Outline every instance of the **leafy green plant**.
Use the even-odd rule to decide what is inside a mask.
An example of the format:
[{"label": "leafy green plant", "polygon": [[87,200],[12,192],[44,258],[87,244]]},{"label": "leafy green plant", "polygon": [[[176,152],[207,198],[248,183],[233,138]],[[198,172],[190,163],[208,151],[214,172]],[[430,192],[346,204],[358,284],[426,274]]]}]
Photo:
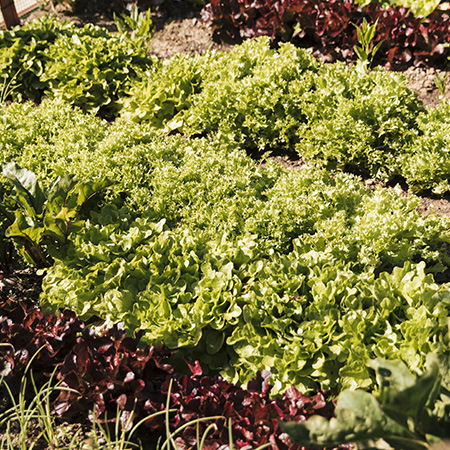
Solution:
[{"label": "leafy green plant", "polygon": [[[432,12],[436,10],[441,2],[441,0],[383,0],[378,2],[381,7],[386,8],[397,5],[398,6],[403,6],[411,9],[411,11],[416,17],[421,16],[425,17],[432,13]],[[361,5],[366,6],[371,3],[371,0],[357,0]]]},{"label": "leafy green plant", "polygon": [[[27,168],[35,173],[44,189],[49,188],[55,178],[66,173],[76,174],[80,180],[85,181],[89,178],[107,176],[104,172],[98,173],[99,160],[95,150],[105,138],[110,135],[107,122],[92,115],[83,114],[80,110],[60,101],[44,100],[38,108],[31,102],[20,103],[16,102],[0,105],[0,161],[8,162],[15,161],[19,166]],[[91,169],[88,177],[84,176],[88,165]],[[96,159],[97,173],[93,167]]]},{"label": "leafy green plant", "polygon": [[82,228],[84,222],[80,220],[79,213],[81,209],[91,197],[112,184],[108,181],[85,183],[78,182],[74,177],[68,175],[57,179],[45,195],[34,173],[26,169],[22,169],[14,163],[3,164],[3,176],[11,182],[14,187],[13,193],[5,198],[1,207],[2,211],[10,220],[14,217],[11,224],[5,231],[6,238],[12,238],[16,243],[19,252],[26,262],[42,267],[50,265],[49,256],[61,246],[67,244],[69,234]]},{"label": "leafy green plant", "polygon": [[439,99],[442,101],[445,99],[446,85],[446,83],[448,79],[448,74],[443,77],[440,74],[436,73],[434,80],[435,85],[438,89],[440,93]]},{"label": "leafy green plant", "polygon": [[93,36],[87,33],[81,33],[70,36],[63,36],[48,47],[47,54],[52,56],[47,62],[45,70],[40,79],[45,85],[44,93],[49,97],[63,100],[79,107],[86,112],[92,112],[114,117],[119,108],[118,102],[120,98],[126,94],[129,82],[138,76],[151,66],[152,58],[146,55],[143,48],[139,48],[118,36],[110,35],[105,37]]},{"label": "leafy green plant", "polygon": [[400,5],[402,6],[409,7],[415,16],[421,16],[426,17],[436,10],[441,2],[443,1],[439,0],[395,0],[394,4]]},{"label": "leafy green plant", "polygon": [[114,18],[119,34],[135,48],[142,48],[148,51],[148,46],[154,32],[152,29],[152,22],[150,9],[145,13],[139,11],[138,6],[134,4],[129,15],[124,14],[117,16],[114,12]]},{"label": "leafy green plant", "polygon": [[450,127],[450,107],[448,102],[443,102],[434,108],[429,108],[418,116],[416,130],[410,130],[410,138],[404,152],[400,157],[401,171],[405,177],[411,190],[415,192],[428,189],[432,190],[436,194],[444,194],[450,191],[450,165],[448,157],[450,141],[448,135]]},{"label": "leafy green plant", "polygon": [[4,85],[8,86],[12,99],[22,101],[30,98],[40,102],[45,85],[39,80],[44,71],[47,58],[44,50],[60,36],[71,34],[75,31],[74,25],[67,22],[60,22],[49,16],[44,16],[34,21],[25,23],[22,27],[17,27],[12,30],[0,30],[0,79]]},{"label": "leafy green plant", "polygon": [[[404,258],[413,260],[411,243],[416,239],[408,236],[417,216],[398,228],[399,218],[412,213],[399,210],[389,223],[393,204],[385,199],[378,198],[377,205],[388,205],[389,211],[377,216],[369,205],[366,217],[346,214],[346,210],[331,208],[342,198],[340,207],[349,202],[346,192],[326,191],[326,184],[307,181],[305,173],[296,175],[311,188],[309,199],[290,183],[285,188],[300,195],[299,220],[305,231],[293,242],[294,250],[285,253],[258,245],[258,236],[215,237],[203,236],[197,227],[168,230],[163,221],[156,224],[142,218],[133,220],[129,213],[107,206],[84,229],[73,237],[71,244],[48,271],[43,283],[41,303],[47,311],[69,306],[86,320],[94,314],[110,324],[123,322],[129,330],[144,329],[146,341],[183,349],[183,354],[199,360],[204,367],[241,383],[249,381],[258,370],[267,369],[273,372],[277,391],[293,384],[305,391],[319,387],[331,389],[357,385],[370,387],[373,381],[364,364],[368,356],[404,357],[411,368],[422,367],[425,353],[438,348],[436,342],[445,341],[446,325],[440,321],[449,313],[446,298],[447,287],[437,285],[423,262],[395,267]],[[346,222],[361,223],[361,227],[342,229],[342,233],[351,235],[345,242],[333,235]],[[309,218],[319,229],[328,228],[324,234],[307,227]],[[395,255],[394,259],[378,273],[373,269]],[[323,212],[322,219],[307,216],[314,210]],[[281,205],[274,200],[265,212]],[[311,202],[309,206],[300,214],[306,202]],[[330,198],[319,200],[320,193]],[[375,248],[382,241],[385,248]],[[264,215],[259,217],[262,229]],[[254,206],[262,208],[263,202]]]},{"label": "leafy green plant", "polygon": [[130,34],[126,33],[113,34],[102,28],[89,24],[80,29],[70,22],[59,22],[54,18],[48,16],[28,23],[22,27],[11,31],[0,32],[0,79],[10,85],[12,98],[19,100],[32,99],[39,103],[44,95],[63,99],[73,105],[79,106],[85,111],[101,112],[106,115],[114,115],[118,110],[117,100],[126,94],[129,82],[150,68],[153,60],[146,52],[144,35],[150,26],[150,15],[138,17],[136,25],[140,27]]},{"label": "leafy green plant", "polygon": [[[18,155],[22,164],[37,171],[47,185],[54,174],[64,171],[77,174],[82,180],[100,179],[108,174],[119,182],[109,195],[110,205],[93,213],[85,228],[72,236],[71,244],[61,251],[45,277],[42,301],[48,311],[70,306],[84,318],[96,315],[111,323],[123,321],[131,331],[144,328],[148,340],[183,347],[182,353],[191,354],[212,370],[245,383],[261,368],[271,368],[279,390],[293,383],[307,390],[321,385],[325,387],[370,386],[373,382],[364,364],[367,357],[404,357],[412,369],[424,366],[423,355],[433,348],[445,329],[432,318],[448,315],[445,302],[437,312],[434,300],[443,298],[446,287],[438,285],[431,274],[445,278],[449,262],[446,248],[448,221],[434,216],[423,217],[416,211],[421,200],[413,196],[402,197],[392,190],[367,191],[357,177],[308,167],[293,172],[265,160],[264,166],[247,157],[243,150],[217,140],[158,135],[151,126],[121,121],[111,125],[48,101],[41,106],[21,105],[5,106],[0,118],[4,123],[0,137],[6,161]],[[241,62],[250,71],[255,60],[243,55]],[[298,368],[299,354],[305,364]]]},{"label": "leafy green plant", "polygon": [[360,70],[367,70],[370,66],[375,56],[383,42],[381,39],[377,44],[373,45],[372,41],[375,37],[376,30],[378,25],[378,19],[373,23],[370,26],[364,17],[361,27],[355,25],[357,32],[357,36],[360,46],[355,46],[354,50],[358,58],[358,63]]},{"label": "leafy green plant", "polygon": [[176,56],[155,66],[154,70],[141,79],[133,82],[128,96],[122,99],[121,117],[140,123],[143,122],[148,123],[157,129],[161,129],[167,133],[182,128],[184,114],[191,104],[192,95],[200,91],[202,79],[202,73],[205,66],[203,57]]},{"label": "leafy green plant", "polygon": [[450,424],[448,413],[444,417],[435,409],[439,400],[443,395],[448,404],[450,392],[447,385],[443,383],[437,362],[432,363],[426,372],[418,376],[413,375],[401,361],[387,361],[380,358],[369,362],[369,366],[375,371],[379,389],[378,393],[373,394],[360,390],[342,392],[337,399],[336,416],[329,421],[322,417],[314,416],[304,423],[282,423],[282,427],[297,444],[308,446],[328,447],[351,442],[384,440],[395,449],[412,450],[429,450],[441,439],[450,438],[449,428]]},{"label": "leafy green plant", "polygon": [[[223,54],[210,53],[194,57],[175,58],[155,68],[155,72],[133,86],[130,97],[125,99],[121,115],[136,121],[150,123],[153,127],[169,132],[176,130],[190,136],[216,136],[221,140],[243,148],[256,157],[271,151],[298,152],[300,157],[318,165],[360,172],[387,180],[399,175],[398,156],[404,148],[407,132],[416,127],[415,120],[422,107],[415,94],[406,87],[406,79],[380,70],[368,72],[341,64],[322,64],[312,58],[308,53],[289,44],[281,44],[278,50],[271,49],[269,39],[260,38],[246,42]],[[375,32],[369,26],[365,34]]]}]

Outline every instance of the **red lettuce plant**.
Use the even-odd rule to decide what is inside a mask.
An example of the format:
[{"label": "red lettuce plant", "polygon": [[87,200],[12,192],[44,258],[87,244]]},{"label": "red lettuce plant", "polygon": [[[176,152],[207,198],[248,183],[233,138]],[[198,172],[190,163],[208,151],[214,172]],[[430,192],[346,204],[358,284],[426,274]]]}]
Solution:
[{"label": "red lettuce plant", "polygon": [[[174,430],[194,419],[216,416],[221,416],[208,422],[185,427],[176,437],[177,445],[184,449],[195,444],[198,434],[202,435],[212,422],[205,444],[207,448],[216,449],[228,443],[230,427],[234,445],[240,448],[254,447],[268,443],[274,448],[294,450],[298,448],[280,428],[279,421],[303,421],[315,414],[330,418],[335,410],[329,392],[319,392],[308,398],[293,387],[285,392],[282,398],[270,398],[269,372],[261,372],[243,389],[218,377],[203,376],[198,362],[188,362],[192,375],[177,374],[167,360],[174,353],[162,347],[147,346],[139,349],[139,334],[134,338],[127,337],[125,330],[119,324],[99,335],[79,321],[73,312],[66,310],[57,315],[44,316],[39,308],[31,308],[26,305],[5,301],[0,306],[0,359],[2,375],[14,393],[21,387],[17,384],[29,363],[37,386],[43,385],[53,376],[66,390],[56,390],[52,403],[56,414],[67,420],[86,420],[93,409],[99,421],[115,420],[119,408],[121,423],[129,425],[166,408],[168,396],[171,410],[169,417],[170,428]],[[166,433],[165,415],[160,415],[147,420],[147,434],[157,437]]]},{"label": "red lettuce plant", "polygon": [[370,26],[377,21],[377,30],[372,44],[383,41],[382,48],[377,55],[378,63],[399,64],[422,61],[431,62],[436,59],[442,59],[445,48],[443,44],[450,39],[450,16],[446,13],[435,11],[425,18],[414,16],[408,8],[396,6],[381,8],[378,3],[373,2],[364,7],[352,0],[211,0],[202,10],[203,21],[210,25],[221,39],[238,42],[243,39],[267,34],[274,42],[289,40],[303,47],[313,47],[317,55],[321,55],[327,59],[351,59],[355,57],[354,48],[358,43],[356,28],[361,26],[365,18]]}]

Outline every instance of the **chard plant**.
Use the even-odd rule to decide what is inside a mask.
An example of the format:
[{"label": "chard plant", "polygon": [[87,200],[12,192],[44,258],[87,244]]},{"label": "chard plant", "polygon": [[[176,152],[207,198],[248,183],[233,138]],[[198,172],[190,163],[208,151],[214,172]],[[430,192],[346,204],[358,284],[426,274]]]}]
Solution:
[{"label": "chard plant", "polygon": [[[70,233],[81,230],[84,223],[79,214],[81,209],[94,195],[113,184],[108,179],[95,182],[78,182],[75,176],[69,175],[59,176],[45,194],[35,174],[27,169],[21,168],[12,162],[3,164],[3,175],[13,186],[12,194],[4,193],[2,202],[0,206],[0,212],[3,216],[4,240],[10,238],[15,242],[17,250],[26,262],[41,268],[50,265],[50,255],[63,245],[67,244]],[[11,224],[5,229],[6,221]]]},{"label": "chard plant", "polygon": [[369,448],[368,443],[382,439],[394,449],[411,450],[431,450],[435,444],[450,438],[450,425],[449,406],[450,392],[448,388],[448,362],[440,369],[437,359],[430,355],[430,363],[427,371],[420,375],[412,374],[400,360],[390,361],[379,358],[369,361],[368,365],[375,373],[379,390],[373,394],[360,390],[346,390],[339,395],[335,411],[336,417],[329,420],[315,415],[303,423],[290,422],[282,424],[282,429],[297,443],[304,446],[330,447],[351,442],[360,443],[359,448]]}]

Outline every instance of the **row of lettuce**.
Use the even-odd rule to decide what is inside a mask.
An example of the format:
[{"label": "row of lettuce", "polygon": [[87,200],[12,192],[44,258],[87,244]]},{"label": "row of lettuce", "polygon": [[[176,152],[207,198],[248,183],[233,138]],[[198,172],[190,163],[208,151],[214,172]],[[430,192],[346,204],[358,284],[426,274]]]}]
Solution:
[{"label": "row of lettuce", "polygon": [[[448,254],[448,220],[432,215],[422,217],[416,209],[421,200],[386,189],[366,190],[358,177],[314,168],[287,170],[269,161],[262,165],[231,144],[204,138],[188,139],[156,134],[151,127],[123,121],[113,125],[54,101],[36,107],[30,104],[2,105],[0,119],[2,158],[33,170],[47,185],[56,175],[71,172],[83,180],[115,179],[116,183],[107,193],[103,205],[93,209],[81,229],[70,236],[70,243],[51,252],[55,262],[45,272],[41,304],[48,312],[69,307],[84,320],[97,315],[109,325],[122,321],[131,332],[142,328],[146,342],[184,349],[183,353],[201,361],[204,368],[244,385],[258,370],[267,369],[273,373],[276,393],[293,384],[305,391],[319,387],[336,390],[358,386],[370,389],[374,382],[365,363],[370,358],[403,359],[411,370],[423,368],[429,352],[448,353],[448,332],[449,300],[448,285],[435,282],[446,279],[450,262]],[[23,233],[33,239],[33,223],[22,210],[20,218]]]},{"label": "row of lettuce", "polygon": [[[116,378],[121,371],[102,362],[105,353],[107,361],[123,361],[109,356],[110,348],[122,352],[122,345],[105,344],[109,338],[123,340],[124,329],[151,345],[163,344],[176,351],[164,353],[177,372],[186,371],[185,360],[201,362],[191,366],[195,379],[177,378],[183,390],[173,394],[176,406],[181,401],[180,420],[211,414],[210,401],[232,419],[234,436],[253,436],[253,444],[270,433],[279,449],[289,442],[280,433],[285,429],[300,445],[339,445],[356,439],[383,438],[404,448],[427,448],[428,439],[448,437],[449,405],[445,384],[448,379],[450,294],[448,283],[438,283],[439,277],[448,279],[448,220],[431,215],[423,217],[416,211],[421,199],[385,189],[367,190],[356,176],[307,167],[290,171],[269,160],[262,164],[250,159],[242,148],[215,140],[160,135],[149,126],[123,121],[112,124],[59,102],[46,100],[39,106],[15,103],[0,106],[1,156],[35,171],[43,185],[38,189],[31,173],[6,163],[4,174],[15,181],[16,191],[5,188],[0,209],[11,199],[16,220],[1,239],[22,231],[17,250],[25,240],[35,242],[41,229],[52,230],[57,223],[76,228],[64,245],[52,245],[53,264],[45,269],[40,304],[46,313],[66,310],[61,316],[44,317],[34,310],[18,325],[5,313],[1,336],[15,347],[25,344],[46,349],[37,360],[66,357],[59,380],[76,392],[81,390],[101,404],[99,418],[118,403],[124,417],[145,400],[144,417],[150,404],[138,378],[151,355],[137,353],[131,340],[125,347],[135,353],[126,356],[124,379]],[[238,385],[248,384],[251,393],[238,392],[239,405],[243,395],[266,404],[261,412],[232,410],[234,396],[216,393],[237,389],[218,378],[195,378],[203,373],[221,376]],[[78,323],[66,307],[88,322],[103,319],[102,329],[112,327],[102,338],[86,331],[67,357],[55,347],[77,337]],[[319,419],[298,424],[312,413],[327,415],[321,395],[305,398],[319,388],[340,392],[335,425]],[[79,211],[74,224],[67,212],[88,196],[85,186],[107,186],[106,177],[116,181],[97,203]],[[282,415],[280,400],[268,403],[268,385],[258,372],[271,373],[272,395],[283,393],[290,414]],[[4,368],[25,367],[21,351],[5,347]],[[77,394],[62,394],[56,401],[62,414],[80,406]],[[262,436],[248,433],[260,422],[246,422],[256,413],[261,420],[262,411],[272,417]],[[164,396],[170,374],[166,374],[163,391],[152,394],[152,403]],[[43,198],[43,192],[54,192],[41,202],[42,210],[36,212],[34,199]],[[365,393],[378,385],[385,394],[376,398]],[[297,417],[292,404],[306,406],[302,417]],[[184,392],[185,386],[195,388],[196,396]],[[282,427],[277,418],[296,422]],[[418,379],[410,372],[428,370]],[[79,175],[77,180],[63,176],[68,172]],[[161,423],[148,422],[157,433]],[[217,430],[223,430],[223,419],[219,418]],[[83,355],[87,364],[75,364]],[[24,340],[24,333],[37,336]],[[88,398],[83,406],[93,407]],[[16,369],[9,378],[17,379]]]},{"label": "row of lettuce", "polygon": [[[217,136],[221,141],[240,146],[257,157],[269,152],[291,153],[318,166],[360,173],[386,181],[404,178],[412,190],[429,190],[441,194],[449,191],[448,133],[449,125],[449,106],[445,103],[434,109],[425,109],[415,93],[409,90],[403,77],[380,70],[367,71],[360,65],[348,67],[343,64],[322,64],[305,51],[284,43],[276,50],[271,48],[268,37],[249,41],[227,53],[210,52],[196,56],[179,56],[162,61],[147,55],[145,43],[136,32],[112,34],[101,28],[90,26],[79,29],[68,23],[60,23],[47,16],[13,31],[0,33],[0,76],[3,80],[3,97],[21,101],[29,99],[39,103],[44,97],[58,99],[109,119],[123,118],[146,124],[167,134],[179,133],[188,136]],[[143,28],[150,26],[143,15],[140,23]]]}]

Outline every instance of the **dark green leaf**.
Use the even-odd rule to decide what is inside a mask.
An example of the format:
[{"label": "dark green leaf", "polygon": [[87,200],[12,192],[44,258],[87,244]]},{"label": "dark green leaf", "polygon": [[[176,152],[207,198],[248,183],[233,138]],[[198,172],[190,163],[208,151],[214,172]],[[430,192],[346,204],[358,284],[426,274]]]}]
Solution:
[{"label": "dark green leaf", "polygon": [[20,204],[22,208],[32,215],[37,214],[42,214],[43,209],[46,199],[35,174],[29,170],[20,168],[15,162],[10,162],[12,163],[3,164],[3,175],[13,183],[17,190],[17,194],[16,199]]},{"label": "dark green leaf", "polygon": [[345,391],[340,394],[335,411],[336,417],[329,420],[319,416],[314,416],[304,423],[289,422],[280,424],[283,430],[288,433],[295,443],[305,446],[331,446],[364,440],[383,439],[394,436],[409,438],[415,437],[408,430],[387,416],[382,410],[374,396],[361,390],[355,391]]}]

